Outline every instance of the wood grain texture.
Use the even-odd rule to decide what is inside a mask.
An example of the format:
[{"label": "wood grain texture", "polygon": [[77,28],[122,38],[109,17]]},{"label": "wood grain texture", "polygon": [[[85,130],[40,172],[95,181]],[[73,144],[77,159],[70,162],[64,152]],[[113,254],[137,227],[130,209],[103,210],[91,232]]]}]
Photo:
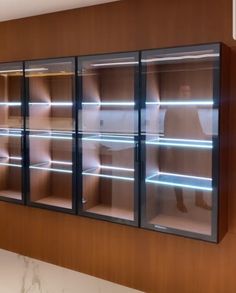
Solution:
[{"label": "wood grain texture", "polygon": [[229,115],[230,135],[228,184],[230,192],[229,199],[229,231],[221,243],[217,245],[110,223],[0,202],[0,247],[73,269],[148,292],[161,293],[236,293],[235,275],[236,267],[236,184],[236,98],[236,43],[232,38],[232,0],[171,0],[125,0],[114,3],[25,19],[0,23],[1,44],[0,49],[0,61],[6,61],[75,55],[135,50],[145,48],[154,48],[199,43],[222,41],[231,47],[230,92],[230,111]]}]

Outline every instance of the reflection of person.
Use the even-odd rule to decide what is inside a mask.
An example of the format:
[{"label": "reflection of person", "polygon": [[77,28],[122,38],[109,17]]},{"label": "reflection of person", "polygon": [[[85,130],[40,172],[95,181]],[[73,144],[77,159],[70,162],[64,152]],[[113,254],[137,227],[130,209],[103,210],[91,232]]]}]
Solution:
[{"label": "reflection of person", "polygon": [[[196,107],[192,106],[172,106],[167,109],[164,122],[164,131],[165,137],[169,138],[190,139],[202,140],[206,139],[206,135],[203,133],[200,122],[198,114]],[[177,150],[173,148],[168,150],[167,157],[167,168],[181,169],[185,169],[198,170],[198,172],[200,168],[199,163],[199,158],[195,156],[194,152],[187,153],[186,150]],[[187,209],[184,203],[183,194],[182,188],[175,187],[175,193],[177,204],[177,208],[182,212],[187,212]],[[206,202],[203,197],[203,192],[196,189],[195,198],[195,205],[204,209],[212,209]],[[179,100],[190,100],[191,96],[191,87],[186,84],[179,87]]]}]

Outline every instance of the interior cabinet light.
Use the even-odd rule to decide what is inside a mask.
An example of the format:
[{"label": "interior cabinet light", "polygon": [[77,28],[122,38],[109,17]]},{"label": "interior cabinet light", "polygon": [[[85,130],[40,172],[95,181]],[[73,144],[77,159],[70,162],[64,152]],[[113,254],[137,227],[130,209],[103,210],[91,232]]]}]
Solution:
[{"label": "interior cabinet light", "polygon": [[148,59],[142,59],[141,61],[145,63],[152,62],[170,61],[174,61],[190,59],[201,59],[216,58],[220,56],[219,53],[209,53],[207,54],[191,55],[179,56],[161,57],[152,58]]},{"label": "interior cabinet light", "polygon": [[22,158],[21,157],[11,156],[9,157],[8,158],[8,159],[17,160],[22,160]]},{"label": "interior cabinet light", "polygon": [[150,102],[146,102],[146,105],[150,105],[171,106],[181,106],[198,105],[207,106],[211,106],[215,103],[212,101],[200,101],[198,100],[186,101],[182,100],[184,101],[164,101]]},{"label": "interior cabinet light", "polygon": [[33,134],[35,135],[29,135],[30,137],[37,138],[53,139],[64,140],[72,140],[72,137],[68,136],[60,136],[56,135],[58,136],[48,135],[39,135]]},{"label": "interior cabinet light", "polygon": [[73,106],[73,103],[71,102],[29,102],[29,105],[36,106]]},{"label": "interior cabinet light", "polygon": [[147,145],[153,145],[168,146],[185,147],[198,148],[211,149],[213,148],[212,141],[202,140],[198,140],[180,139],[162,138],[158,138],[158,139],[147,141],[146,142]]},{"label": "interior cabinet light", "polygon": [[203,190],[208,191],[212,191],[212,188],[211,187],[207,188],[209,187],[202,187],[198,185],[192,185],[184,184],[169,182],[157,180],[148,179],[147,177],[146,182],[149,183],[153,183],[157,184],[166,185],[177,187],[181,187],[193,189]]},{"label": "interior cabinet light", "polygon": [[134,141],[129,140],[115,139],[110,138],[96,137],[85,137],[87,138],[82,138],[83,141],[90,141],[105,142],[120,143],[134,144]]},{"label": "interior cabinet light", "polygon": [[50,163],[54,164],[67,165],[71,165],[74,163],[71,162],[63,161],[51,160]]},{"label": "interior cabinet light", "polygon": [[54,168],[47,167],[31,166],[30,165],[30,169],[43,170],[48,171],[52,171],[62,173],[72,173],[72,170],[66,170]]},{"label": "interior cabinet light", "polygon": [[82,102],[82,105],[89,106],[133,106],[136,104],[133,102]]},{"label": "interior cabinet light", "polygon": [[[0,74],[12,73],[23,72],[23,69],[14,69],[10,70],[0,70]],[[25,72],[29,72],[40,71],[46,71],[49,69],[45,68],[33,68],[29,69],[25,69]]]},{"label": "interior cabinet light", "polygon": [[110,175],[102,174],[90,173],[85,171],[81,173],[84,175],[89,176],[99,177],[111,179],[115,179],[127,181],[134,181],[134,178],[128,177],[118,176]]},{"label": "interior cabinet light", "polygon": [[4,166],[17,167],[23,167],[21,165],[10,163],[4,163],[0,162],[0,166]]},{"label": "interior cabinet light", "polygon": [[21,102],[0,102],[0,106],[21,106]]},{"label": "interior cabinet light", "polygon": [[106,169],[114,170],[123,171],[127,171],[134,172],[134,169],[130,168],[116,167],[112,166],[100,165],[99,168]]},{"label": "interior cabinet light", "polygon": [[185,178],[195,179],[202,180],[212,181],[212,178],[206,177],[201,177],[189,175],[181,174],[172,173],[164,172],[158,172],[157,175],[164,175],[175,176]]},{"label": "interior cabinet light", "polygon": [[135,65],[140,63],[137,61],[125,61],[123,62],[115,62],[99,63],[95,63],[90,65],[93,67],[100,67],[113,66],[128,65]]},{"label": "interior cabinet light", "polygon": [[11,133],[0,133],[0,136],[14,137],[21,137],[22,135],[21,134]]}]

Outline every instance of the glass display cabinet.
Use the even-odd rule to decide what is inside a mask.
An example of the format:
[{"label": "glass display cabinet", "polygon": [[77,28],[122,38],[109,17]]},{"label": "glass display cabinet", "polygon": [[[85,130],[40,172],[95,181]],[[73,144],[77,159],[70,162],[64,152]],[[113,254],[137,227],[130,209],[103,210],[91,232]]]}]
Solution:
[{"label": "glass display cabinet", "polygon": [[224,126],[219,124],[219,119],[223,122],[223,116],[227,115],[225,107],[220,97],[221,91],[221,72],[222,48],[220,44],[142,51],[142,78],[143,86],[142,93],[144,98],[142,102],[142,129],[141,133],[143,166],[142,175],[142,204],[141,227],[211,241],[218,241],[219,235],[218,227],[219,215],[225,209],[225,204],[220,205],[220,196],[226,201],[226,188],[220,181],[223,177],[219,177],[220,167],[224,169],[226,154],[224,159],[220,157],[220,150],[224,153],[221,134]]},{"label": "glass display cabinet", "polygon": [[126,223],[132,225],[138,225],[138,161],[139,152],[138,119],[139,103],[138,99],[139,69],[139,53],[121,53],[82,57],[78,58],[79,121],[78,126],[79,148],[79,166],[81,169],[82,177],[79,183],[79,214],[120,223]]},{"label": "glass display cabinet", "polygon": [[52,59],[26,62],[25,66],[26,70],[26,84],[28,105],[27,110],[27,144],[29,149],[28,156],[28,194],[29,192],[28,200],[30,205],[71,212],[75,211],[74,181],[75,155],[75,125],[74,121],[75,109],[75,62],[74,58],[62,58],[58,59]]},{"label": "glass display cabinet", "polygon": [[23,171],[23,142],[23,128],[24,122],[23,115],[23,101],[22,97],[23,89],[23,63],[2,63],[0,66],[0,151],[1,155],[0,164],[0,199],[3,200],[17,202],[23,202]]}]

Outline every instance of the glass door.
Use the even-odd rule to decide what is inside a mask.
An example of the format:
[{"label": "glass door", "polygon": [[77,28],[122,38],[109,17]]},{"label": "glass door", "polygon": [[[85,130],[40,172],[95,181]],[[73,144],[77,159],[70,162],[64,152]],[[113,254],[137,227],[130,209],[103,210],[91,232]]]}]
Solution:
[{"label": "glass door", "polygon": [[111,221],[136,225],[138,224],[138,147],[139,140],[138,131],[138,85],[139,53],[125,53],[123,54],[110,54],[95,56],[91,56],[78,58],[79,102],[79,133],[80,161],[79,166],[81,167],[82,179],[79,185],[80,190],[79,211],[80,214]]},{"label": "glass door", "polygon": [[59,59],[52,59],[26,62],[26,76],[28,92],[28,106],[27,129],[29,152],[29,198],[30,204],[48,208],[69,211],[75,211],[73,180],[74,158],[74,141],[75,127],[74,122],[75,102],[75,60],[72,58],[61,58]]},{"label": "glass door", "polygon": [[218,44],[200,46],[144,51],[142,55],[142,70],[143,92],[144,98],[142,108],[142,152],[144,160],[144,166],[142,184],[142,227],[208,240],[214,240],[217,234],[218,186],[218,126],[220,54],[220,48]]},{"label": "glass door", "polygon": [[22,173],[23,167],[23,154],[22,150],[23,140],[23,117],[22,113],[23,105],[22,97],[23,89],[23,63],[2,63],[0,66],[0,158],[0,199],[9,201],[22,202],[23,200],[22,182],[23,178]]}]

